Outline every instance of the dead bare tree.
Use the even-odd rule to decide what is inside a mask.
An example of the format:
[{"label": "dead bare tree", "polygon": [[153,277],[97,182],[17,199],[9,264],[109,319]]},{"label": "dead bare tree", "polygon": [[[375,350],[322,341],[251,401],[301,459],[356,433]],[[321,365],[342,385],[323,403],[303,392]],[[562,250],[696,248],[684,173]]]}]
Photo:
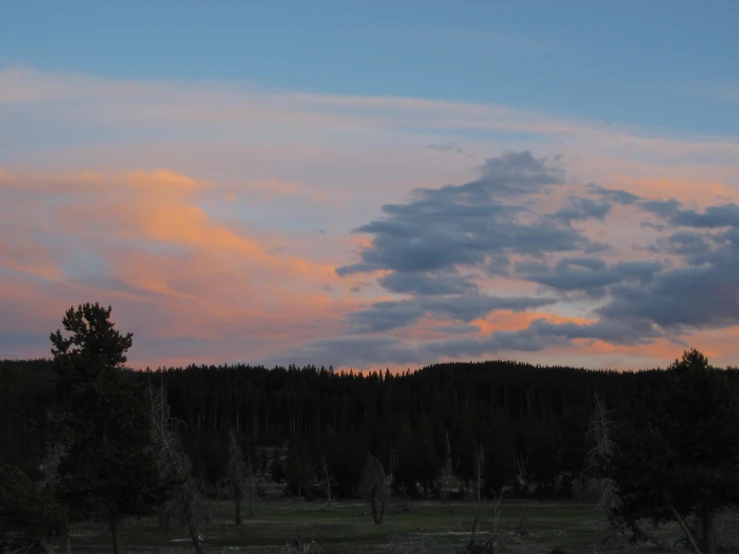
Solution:
[{"label": "dead bare tree", "polygon": [[236,525],[242,525],[241,506],[241,502],[245,493],[248,503],[249,518],[253,516],[253,500],[255,488],[253,470],[250,460],[244,461],[241,448],[236,434],[233,430],[230,432],[228,473],[226,479],[227,483],[232,487],[234,496],[235,508],[235,521]]},{"label": "dead bare tree", "polygon": [[495,550],[495,537],[497,533],[500,506],[498,501],[494,506],[499,511],[494,513],[494,533],[484,542],[480,542],[477,537],[479,526],[482,519],[482,469],[484,461],[483,446],[479,444],[477,453],[475,457],[475,493],[472,498],[476,505],[476,510],[469,539],[462,553],[490,554],[494,554]]},{"label": "dead bare tree", "polygon": [[330,508],[332,504],[332,491],[331,487],[335,482],[329,471],[324,455],[322,453],[321,458],[323,474],[323,479],[321,484],[324,486],[327,494],[327,507]]},{"label": "dead bare tree", "polygon": [[161,466],[161,477],[163,481],[178,483],[176,492],[160,510],[160,525],[167,525],[174,520],[185,524],[197,554],[204,554],[205,550],[198,528],[210,516],[207,505],[191,475],[192,465],[188,456],[184,453],[180,443],[179,432],[180,421],[170,417],[170,411],[166,396],[166,389],[162,386],[155,390],[150,384],[149,389],[153,442],[158,449]]},{"label": "dead bare tree", "polygon": [[528,483],[526,471],[526,461],[522,455],[514,456],[514,464],[516,471],[516,479],[521,487],[522,489],[526,490],[528,487]]},{"label": "dead bare tree", "polygon": [[482,479],[482,470],[483,460],[482,445],[478,445],[478,451],[475,458],[475,491],[473,499],[476,505],[476,512],[471,532],[470,543],[474,542],[476,533],[478,528],[481,517],[481,501]]},{"label": "dead bare tree", "polygon": [[500,530],[500,526],[501,504],[503,499],[504,493],[499,496],[494,494],[493,497],[493,508],[491,513],[488,518],[492,524],[492,536],[496,540]]},{"label": "dead bare tree", "polygon": [[59,478],[58,469],[61,458],[65,455],[69,442],[69,440],[56,436],[47,448],[47,456],[41,461],[40,468],[42,474],[42,478],[39,482],[39,487],[54,486],[58,483]]},{"label": "dead bare tree", "polygon": [[381,524],[383,519],[385,507],[385,503],[388,497],[387,485],[385,475],[382,464],[378,458],[368,452],[368,457],[362,472],[362,477],[359,488],[360,495],[371,502],[373,518],[375,524]]},{"label": "dead bare tree", "polygon": [[594,510],[613,509],[618,505],[618,498],[615,493],[614,484],[610,479],[594,477],[595,470],[599,462],[612,454],[614,446],[611,437],[613,424],[605,407],[596,393],[594,397],[595,407],[590,420],[587,437],[594,445],[588,452],[586,459],[586,467],[583,478],[586,497],[595,498]]}]

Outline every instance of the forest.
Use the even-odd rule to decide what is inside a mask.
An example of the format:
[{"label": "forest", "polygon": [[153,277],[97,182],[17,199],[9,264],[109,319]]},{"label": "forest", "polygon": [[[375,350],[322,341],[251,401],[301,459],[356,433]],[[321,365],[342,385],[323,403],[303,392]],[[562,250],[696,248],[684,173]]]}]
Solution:
[{"label": "forest", "polygon": [[[123,519],[158,516],[163,524],[188,525],[195,551],[204,552],[196,527],[208,518],[208,499],[235,501],[237,521],[241,519],[241,504],[263,497],[266,486],[278,486],[282,496],[332,503],[338,499],[365,499],[371,506],[374,523],[381,524],[386,503],[396,501],[407,509],[413,500],[476,502],[486,499],[581,498],[602,506],[613,528],[633,542],[649,542],[660,549],[714,554],[721,550],[715,516],[739,504],[739,368],[714,368],[698,350],[685,351],[669,368],[618,372],[499,361],[436,364],[413,371],[342,371],[310,365],[268,368],[245,365],[171,367],[133,371],[124,365],[133,337],[116,331],[109,308],[89,303],[69,310],[63,320],[64,331],[51,334],[52,359],[0,361],[0,552],[53,551],[54,537],[63,537],[75,522],[103,517],[110,525],[115,553],[123,552]],[[675,521],[684,532],[680,543],[668,544],[656,534],[660,524]],[[476,519],[465,552],[495,552],[493,543],[476,537]]]}]

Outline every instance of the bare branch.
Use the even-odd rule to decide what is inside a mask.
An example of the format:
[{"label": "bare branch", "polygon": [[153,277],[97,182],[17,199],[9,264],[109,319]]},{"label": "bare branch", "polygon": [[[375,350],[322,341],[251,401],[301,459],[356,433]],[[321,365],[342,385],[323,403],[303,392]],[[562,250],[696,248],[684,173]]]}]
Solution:
[{"label": "bare branch", "polygon": [[152,441],[157,448],[161,465],[161,479],[166,482],[180,482],[177,492],[173,496],[160,510],[160,525],[165,525],[174,520],[185,524],[197,553],[204,554],[204,549],[199,532],[199,527],[209,515],[207,505],[191,475],[192,465],[189,458],[183,451],[180,443],[179,432],[180,421],[169,417],[169,408],[166,398],[166,390],[162,385],[156,390],[150,385],[148,389],[150,402],[152,429]]}]

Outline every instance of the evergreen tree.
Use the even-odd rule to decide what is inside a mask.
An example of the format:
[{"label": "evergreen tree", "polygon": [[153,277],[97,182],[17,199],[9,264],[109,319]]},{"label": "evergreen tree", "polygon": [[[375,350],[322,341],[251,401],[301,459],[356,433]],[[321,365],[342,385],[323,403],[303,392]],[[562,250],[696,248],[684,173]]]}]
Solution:
[{"label": "evergreen tree", "polygon": [[58,492],[60,500],[69,507],[71,517],[77,521],[101,516],[109,521],[115,554],[123,554],[122,522],[124,517],[151,515],[166,498],[167,488],[159,481],[160,467],[152,443],[152,431],[149,410],[142,390],[122,368],[126,360],[125,352],[132,346],[132,335],[119,333],[110,319],[111,309],[90,303],[68,309],[62,323],[69,336],[65,337],[59,330],[51,335],[55,368],[59,374],[58,391],[63,403],[62,421],[71,438],[59,465],[60,481]]},{"label": "evergreen tree", "polygon": [[615,522],[632,526],[640,519],[649,519],[657,523],[674,519],[680,524],[691,542],[696,543],[685,522],[689,516],[697,516],[702,522],[702,541],[705,554],[716,554],[716,534],[715,515],[724,508],[739,505],[739,389],[727,377],[726,373],[710,367],[702,354],[692,349],[671,367],[672,378],[658,403],[659,409],[642,411],[642,422],[624,422],[614,437],[615,447],[612,454],[605,458],[603,475],[613,480],[620,504],[613,509],[612,516]]}]

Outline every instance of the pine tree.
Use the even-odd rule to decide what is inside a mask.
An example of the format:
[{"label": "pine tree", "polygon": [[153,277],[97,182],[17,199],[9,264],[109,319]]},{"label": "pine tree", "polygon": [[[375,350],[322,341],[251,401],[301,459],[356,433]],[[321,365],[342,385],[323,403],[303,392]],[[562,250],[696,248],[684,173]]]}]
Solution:
[{"label": "pine tree", "polygon": [[600,476],[612,479],[620,503],[612,509],[612,520],[631,527],[640,519],[649,519],[656,523],[673,520],[678,522],[696,551],[698,540],[686,525],[687,517],[694,516],[701,519],[703,550],[707,554],[716,554],[716,514],[723,509],[739,505],[739,429],[736,423],[739,418],[739,390],[727,377],[726,373],[709,366],[704,356],[692,349],[671,367],[671,378],[658,401],[653,403],[651,412],[645,410],[638,422],[626,422],[617,429],[611,454],[606,456]]},{"label": "pine tree", "polygon": [[60,482],[58,492],[60,500],[69,507],[71,516],[75,521],[104,516],[110,524],[115,554],[123,554],[122,522],[124,517],[152,515],[160,504],[166,499],[167,489],[159,480],[160,468],[152,442],[152,431],[149,411],[143,391],[135,386],[131,376],[122,369],[126,359],[125,353],[132,346],[132,334],[123,335],[115,329],[110,317],[111,309],[88,303],[67,311],[62,324],[70,336],[66,337],[59,331],[51,334],[55,367],[59,375],[58,393],[63,403],[63,423],[72,438],[59,464]]}]

